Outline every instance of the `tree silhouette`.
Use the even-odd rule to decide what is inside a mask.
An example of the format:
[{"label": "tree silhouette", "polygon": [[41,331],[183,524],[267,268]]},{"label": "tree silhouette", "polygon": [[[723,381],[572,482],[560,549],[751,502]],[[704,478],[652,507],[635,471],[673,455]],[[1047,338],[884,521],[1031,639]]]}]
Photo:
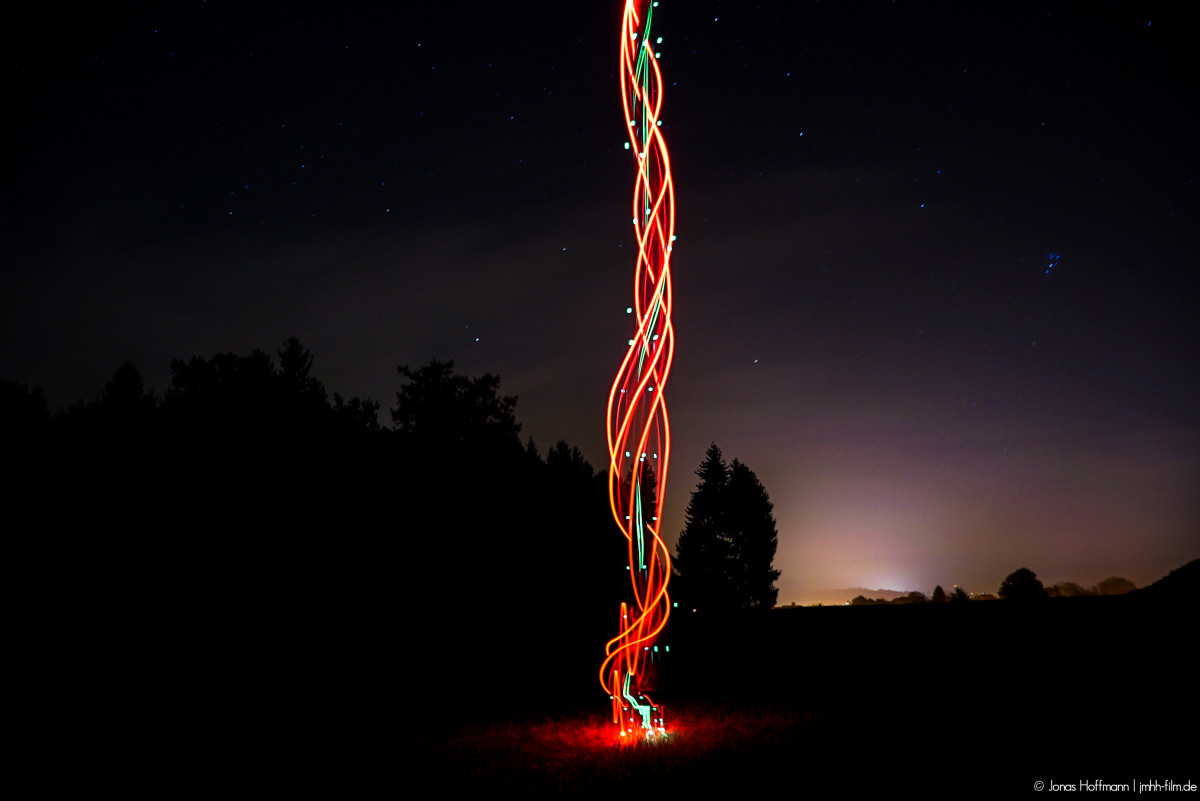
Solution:
[{"label": "tree silhouette", "polygon": [[278,373],[269,355],[256,348],[248,356],[240,357],[232,353],[218,353],[207,359],[197,356],[186,360],[173,360],[171,364],[172,386],[165,395],[163,407],[171,424],[195,437],[241,438],[252,432],[261,435],[266,432],[275,433],[284,426],[280,401],[283,395]]},{"label": "tree silhouette", "polygon": [[123,417],[143,417],[154,409],[156,402],[153,395],[146,393],[142,376],[132,362],[127,362],[114,372],[113,377],[106,384],[97,405],[107,412]]},{"label": "tree silhouette", "polygon": [[323,413],[328,406],[326,390],[321,382],[310,374],[314,359],[311,352],[301,344],[297,338],[293,337],[288,339],[283,348],[277,351],[280,366],[278,373],[282,393],[288,400],[294,415],[301,418]]},{"label": "tree silhouette", "polygon": [[132,362],[126,362],[116,370],[99,397],[82,411],[88,419],[84,425],[88,431],[78,431],[81,439],[92,438],[93,445],[97,450],[105,453],[111,469],[125,472],[131,479],[133,474],[145,472],[147,466],[138,464],[160,458],[160,449],[156,443],[156,415],[159,405],[153,394],[146,391],[142,376]]},{"label": "tree silhouette", "polygon": [[1044,599],[1048,597],[1047,593],[1042,584],[1033,571],[1023,567],[1015,571],[1004,579],[998,591],[999,598],[1008,600],[1027,601]]},{"label": "tree silhouette", "polygon": [[1049,597],[1067,597],[1084,596],[1090,594],[1089,591],[1077,583],[1073,582],[1062,582],[1046,589]]},{"label": "tree silhouette", "polygon": [[378,418],[379,403],[371,400],[354,397],[347,401],[336,391],[333,395],[333,406],[334,416],[340,428],[348,432],[375,433],[381,430]]},{"label": "tree silhouette", "polygon": [[781,572],[771,568],[778,542],[773,506],[764,487],[753,472],[735,458],[731,464],[725,504],[728,534],[734,557],[733,566],[737,570],[738,605],[745,608],[772,608],[776,603],[778,591],[774,584]]},{"label": "tree silhouette", "polygon": [[1122,577],[1113,576],[1101,581],[1094,589],[1095,594],[1100,595],[1121,595],[1136,590],[1134,583]]},{"label": "tree silhouette", "polygon": [[934,590],[931,598],[931,602],[940,603],[948,601],[947,595],[941,585],[937,585]]},{"label": "tree silhouette", "polygon": [[466,452],[502,450],[507,456],[521,448],[519,437],[520,427],[515,418],[516,396],[499,396],[500,377],[488,373],[473,379],[454,374],[453,361],[441,362],[435,360],[415,370],[401,364],[396,370],[407,380],[397,393],[397,405],[391,412],[394,428],[407,443],[418,448],[439,451],[445,456],[462,455]]},{"label": "tree silhouette", "polygon": [[778,544],[772,505],[765,489],[753,471],[737,460],[726,466],[720,449],[713,443],[696,473],[700,481],[689,502],[685,517],[686,525],[677,542],[675,566],[680,575],[680,596],[698,606],[716,609],[749,608],[769,608],[775,604],[778,592],[773,583],[781,573],[771,567]]},{"label": "tree silhouette", "polygon": [[674,566],[681,576],[680,595],[693,599],[694,604],[725,608],[733,607],[734,601],[728,566],[733,557],[731,545],[724,527],[724,497],[728,482],[728,467],[724,461],[720,450],[713,442],[706,453],[706,457],[695,473],[700,480],[689,501],[685,514],[686,525],[677,542]]}]

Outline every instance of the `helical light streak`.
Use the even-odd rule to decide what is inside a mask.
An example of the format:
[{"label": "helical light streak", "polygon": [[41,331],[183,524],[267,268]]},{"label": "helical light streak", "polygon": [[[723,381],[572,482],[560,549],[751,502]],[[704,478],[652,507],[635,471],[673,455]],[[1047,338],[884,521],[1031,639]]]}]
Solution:
[{"label": "helical light streak", "polygon": [[608,476],[610,503],[615,520],[626,540],[634,602],[621,604],[619,634],[608,642],[598,678],[612,701],[613,720],[622,734],[652,737],[666,733],[663,709],[648,697],[659,649],[656,639],[666,625],[671,606],[668,587],[671,570],[670,552],[659,534],[670,451],[669,423],[664,393],[673,355],[670,261],[674,240],[674,195],[669,160],[660,118],[663,82],[654,45],[662,41],[651,36],[651,21],[658,3],[651,0],[626,0],[621,33],[621,88],[629,144],[637,165],[632,219],[638,250],[633,286],[634,303],[628,310],[637,326],[610,392],[607,410],[607,436],[610,459]]}]

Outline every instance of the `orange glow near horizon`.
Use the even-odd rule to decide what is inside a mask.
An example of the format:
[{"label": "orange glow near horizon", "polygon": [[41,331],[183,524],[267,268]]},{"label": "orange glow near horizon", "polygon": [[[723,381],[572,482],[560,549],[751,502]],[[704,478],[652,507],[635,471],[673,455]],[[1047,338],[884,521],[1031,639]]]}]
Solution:
[{"label": "orange glow near horizon", "polygon": [[609,499],[614,518],[626,540],[633,604],[621,603],[619,634],[606,644],[606,657],[599,670],[599,681],[611,698],[613,722],[619,726],[621,736],[654,736],[666,733],[663,711],[647,694],[654,686],[659,647],[654,643],[666,625],[672,604],[667,590],[671,572],[671,558],[660,531],[670,446],[669,422],[663,390],[671,367],[674,344],[671,311],[670,259],[674,240],[674,199],[669,160],[661,126],[662,80],[650,34],[652,12],[659,3],[648,0],[626,0],[621,36],[622,98],[630,149],[636,157],[638,172],[633,194],[632,220],[639,250],[634,272],[634,304],[629,309],[637,326],[608,397]]}]

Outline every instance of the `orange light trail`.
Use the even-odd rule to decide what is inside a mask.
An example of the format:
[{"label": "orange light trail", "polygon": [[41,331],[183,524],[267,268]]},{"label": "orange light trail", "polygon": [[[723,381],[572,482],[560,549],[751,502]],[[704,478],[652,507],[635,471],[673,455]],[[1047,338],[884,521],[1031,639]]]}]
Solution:
[{"label": "orange light trail", "polygon": [[650,29],[656,3],[652,0],[626,0],[621,33],[621,85],[629,148],[635,156],[638,169],[633,195],[633,227],[639,250],[634,273],[634,304],[629,308],[637,327],[608,396],[607,420],[609,500],[614,518],[626,540],[634,603],[622,603],[619,634],[606,644],[606,657],[599,670],[599,681],[611,698],[613,719],[623,737],[633,733],[650,737],[666,733],[663,709],[646,694],[654,688],[659,646],[654,643],[667,624],[671,606],[668,588],[672,559],[659,533],[671,445],[664,389],[670,370],[674,346],[671,310],[670,258],[674,241],[674,196],[668,153],[661,129],[662,77]]}]

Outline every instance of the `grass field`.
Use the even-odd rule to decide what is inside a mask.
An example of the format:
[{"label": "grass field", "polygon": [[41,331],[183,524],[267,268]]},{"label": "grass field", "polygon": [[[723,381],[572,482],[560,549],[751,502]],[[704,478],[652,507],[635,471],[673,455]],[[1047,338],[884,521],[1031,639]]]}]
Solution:
[{"label": "grass field", "polygon": [[840,795],[942,792],[1002,797],[1035,792],[1034,782],[1120,781],[1197,778],[1194,736],[1176,734],[1179,723],[1197,719],[1195,679],[1182,654],[1193,626],[1172,607],[1116,598],[1055,601],[1031,609],[1002,603],[781,610],[751,618],[679,621],[672,634],[674,661],[656,698],[665,704],[670,735],[660,742],[620,743],[598,691],[590,710],[586,695],[560,683],[542,698],[559,697],[560,702],[465,716],[457,725],[449,713],[440,724],[394,742],[396,764],[416,764],[436,774],[445,789],[507,795],[526,793],[605,794],[633,789]]},{"label": "grass field", "polygon": [[380,798],[441,795],[491,798],[648,792],[797,797],[887,797],[918,792],[1006,798],[1035,792],[1034,782],[1196,780],[1198,699],[1194,658],[1196,606],[1190,593],[1165,599],[1132,596],[1058,599],[1027,606],[1003,602],[783,609],[725,618],[681,614],[672,620],[657,702],[664,704],[669,736],[660,742],[620,742],[596,674],[606,633],[601,624],[538,628],[516,649],[503,606],[419,631],[400,627],[387,605],[347,604],[300,614],[282,606],[251,616],[239,605],[182,615],[176,607],[140,618],[101,607],[76,626],[39,629],[22,678],[15,758],[49,795],[82,788],[116,788],[132,796],[167,797],[188,793]]}]

